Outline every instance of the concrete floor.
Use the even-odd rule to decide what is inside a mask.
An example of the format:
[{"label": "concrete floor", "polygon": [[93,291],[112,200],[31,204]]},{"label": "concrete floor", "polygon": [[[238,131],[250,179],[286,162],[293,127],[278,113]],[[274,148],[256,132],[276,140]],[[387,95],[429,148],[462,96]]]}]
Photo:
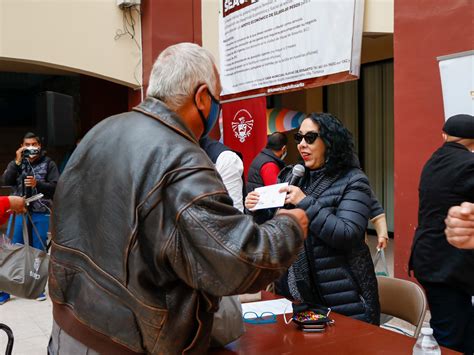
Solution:
[{"label": "concrete floor", "polygon": [[[15,339],[13,350],[13,354],[24,355],[32,355],[47,354],[47,346],[52,326],[52,306],[49,298],[45,301],[28,300],[12,297],[10,301],[0,306],[0,323],[4,323],[12,329]],[[0,331],[0,354],[4,353],[7,343],[7,335],[2,331]]]},{"label": "concrete floor", "polygon": [[[47,354],[46,348],[48,343],[52,325],[52,310],[51,302],[49,298],[45,301],[41,302],[33,300],[26,300],[13,297],[10,301],[0,306],[0,322],[9,326],[13,331],[15,338],[15,342],[13,350],[13,354],[20,355],[34,355]],[[394,243],[391,239],[386,250],[386,257],[390,275],[393,275],[393,247]],[[413,332],[414,327],[405,322],[396,319],[391,321],[387,324]],[[3,353],[7,343],[7,338],[4,332],[0,332],[0,354]],[[373,255],[375,254],[376,238],[369,235],[369,245]]]}]

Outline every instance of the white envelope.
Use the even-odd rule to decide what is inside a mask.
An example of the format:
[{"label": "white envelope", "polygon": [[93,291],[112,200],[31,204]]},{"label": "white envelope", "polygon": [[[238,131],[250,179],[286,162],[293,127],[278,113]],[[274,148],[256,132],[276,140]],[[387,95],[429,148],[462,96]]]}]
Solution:
[{"label": "white envelope", "polygon": [[288,186],[288,182],[282,183],[256,188],[255,191],[259,193],[259,201],[255,207],[250,210],[252,211],[261,209],[283,207],[287,193],[278,191],[283,187]]}]

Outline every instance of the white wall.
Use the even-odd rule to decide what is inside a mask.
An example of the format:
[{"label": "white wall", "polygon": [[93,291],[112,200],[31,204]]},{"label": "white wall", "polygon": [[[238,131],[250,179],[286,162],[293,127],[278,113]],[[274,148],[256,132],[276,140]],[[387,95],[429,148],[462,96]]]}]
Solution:
[{"label": "white wall", "polygon": [[363,29],[364,33],[393,33],[394,29],[394,0],[365,0],[364,23]]},{"label": "white wall", "polygon": [[219,6],[220,0],[201,0],[202,22],[202,41],[203,47],[209,50],[214,55],[218,69],[220,65],[219,62]]},{"label": "white wall", "polygon": [[[15,61],[29,62],[99,77],[131,87],[139,87],[142,78],[139,49],[133,40],[127,35],[115,41],[116,30],[123,28],[123,12],[116,5],[116,0],[0,0],[0,72],[2,68],[2,62]],[[141,30],[138,16],[135,11],[134,15],[137,42],[141,45]]]}]

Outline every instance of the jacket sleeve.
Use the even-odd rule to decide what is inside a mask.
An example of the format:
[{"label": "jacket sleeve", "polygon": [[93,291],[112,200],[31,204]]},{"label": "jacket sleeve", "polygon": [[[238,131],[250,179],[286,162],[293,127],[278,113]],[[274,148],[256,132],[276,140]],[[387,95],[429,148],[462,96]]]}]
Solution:
[{"label": "jacket sleeve", "polygon": [[5,185],[12,186],[16,186],[17,182],[18,175],[19,175],[21,171],[19,167],[16,165],[15,161],[11,161],[8,165],[6,169],[3,174],[3,182]]},{"label": "jacket sleeve", "polygon": [[215,167],[221,177],[228,192],[233,201],[233,205],[240,211],[244,210],[243,201],[243,181],[242,177],[243,173],[243,163],[237,154],[232,151],[224,151],[219,156],[216,161]]},{"label": "jacket sleeve", "polygon": [[59,176],[58,169],[54,161],[50,160],[48,163],[48,170],[47,175],[45,181],[38,181],[36,187],[39,192],[44,194],[46,198],[51,199],[53,198]]},{"label": "jacket sleeve", "polygon": [[231,206],[231,202],[227,194],[217,193],[202,196],[180,212],[175,232],[167,246],[165,251],[170,264],[177,275],[192,288],[203,290],[210,294],[217,296],[255,292],[262,289],[285,272],[294,260],[303,243],[301,227],[290,216],[278,216],[260,226],[254,223],[251,216],[244,215]]},{"label": "jacket sleeve", "polygon": [[323,207],[320,202],[310,195],[306,197],[296,206],[305,210],[310,220],[310,228],[311,234],[318,238],[331,247],[337,249],[350,249],[364,239],[366,229],[371,209],[371,196],[367,178],[361,173],[351,177],[343,192],[342,198],[336,208],[327,207]]},{"label": "jacket sleeve", "polygon": [[0,225],[4,224],[8,219],[10,215],[11,214],[7,212],[10,208],[10,204],[8,196],[0,196]]},{"label": "jacket sleeve", "polygon": [[[470,202],[474,202],[474,163],[471,157],[468,158],[471,158],[462,171],[459,175],[459,179],[453,185],[453,191],[462,196],[463,196],[464,200]],[[471,152],[467,154],[472,154]]]},{"label": "jacket sleeve", "polygon": [[372,188],[370,188],[371,198],[371,207],[369,220],[370,218],[371,220],[385,213],[384,209],[383,208],[377,198]]}]

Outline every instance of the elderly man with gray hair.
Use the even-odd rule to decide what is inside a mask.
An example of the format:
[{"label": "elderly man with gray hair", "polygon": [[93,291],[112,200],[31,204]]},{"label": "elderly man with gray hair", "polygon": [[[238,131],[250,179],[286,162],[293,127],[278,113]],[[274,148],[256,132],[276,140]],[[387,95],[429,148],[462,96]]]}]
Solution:
[{"label": "elderly man with gray hair", "polygon": [[130,112],[107,118],[89,131],[74,152],[56,188],[49,286],[54,318],[52,337],[48,350],[52,354],[87,353],[133,354],[144,353],[204,353],[209,346],[213,317],[221,296],[257,291],[281,275],[294,260],[306,236],[307,218],[303,210],[282,211],[273,219],[260,226],[236,209],[213,165],[199,145],[198,140],[209,132],[219,115],[219,94],[221,90],[218,73],[212,57],[208,51],[195,44],[181,43],[165,49],[158,57],[153,67],[146,99]]}]

